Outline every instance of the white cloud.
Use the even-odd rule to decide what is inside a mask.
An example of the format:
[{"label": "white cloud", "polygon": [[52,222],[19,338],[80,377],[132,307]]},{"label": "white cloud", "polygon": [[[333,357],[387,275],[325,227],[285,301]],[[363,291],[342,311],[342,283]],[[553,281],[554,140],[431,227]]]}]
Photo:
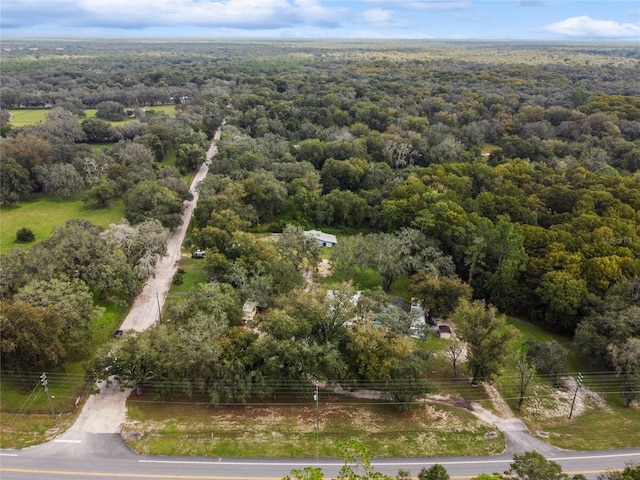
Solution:
[{"label": "white cloud", "polygon": [[626,23],[621,23],[609,20],[596,20],[586,16],[579,16],[570,18],[544,27],[544,30],[550,32],[570,37],[584,38],[588,37],[607,38],[640,38],[640,24]]},{"label": "white cloud", "polygon": [[471,7],[471,2],[466,0],[365,0],[365,3],[368,3],[385,7],[397,9],[422,10],[453,10],[466,9]]},{"label": "white cloud", "polygon": [[341,8],[328,8],[321,5],[318,0],[115,0],[3,0],[3,26],[9,27],[42,25],[46,24],[76,27],[146,28],[162,26],[200,26],[212,28],[221,28],[274,29],[298,25],[321,25],[327,27],[336,27],[346,11]]},{"label": "white cloud", "polygon": [[375,8],[362,12],[361,17],[362,21],[372,26],[383,27],[388,26],[393,23],[393,11],[379,8]]}]

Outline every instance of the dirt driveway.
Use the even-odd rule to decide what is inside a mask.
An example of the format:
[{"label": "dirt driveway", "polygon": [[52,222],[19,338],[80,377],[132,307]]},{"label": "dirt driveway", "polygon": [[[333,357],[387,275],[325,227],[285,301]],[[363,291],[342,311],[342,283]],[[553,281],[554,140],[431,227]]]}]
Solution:
[{"label": "dirt driveway", "polygon": [[[193,179],[190,189],[193,194],[193,200],[184,202],[184,208],[182,216],[182,224],[173,231],[168,240],[167,253],[157,264],[154,275],[147,280],[140,295],[135,300],[129,313],[120,327],[125,331],[143,331],[156,325],[160,317],[160,313],[179,263],[182,246],[190,220],[198,200],[197,186],[206,176],[210,162],[217,152],[217,144],[222,129],[218,128],[203,163]],[[97,385],[99,393],[90,396],[84,405],[75,423],[61,438],[75,438],[87,433],[119,433],[121,425],[126,419],[126,401],[131,390],[121,391],[119,382],[112,382],[109,386],[105,381]]]}]

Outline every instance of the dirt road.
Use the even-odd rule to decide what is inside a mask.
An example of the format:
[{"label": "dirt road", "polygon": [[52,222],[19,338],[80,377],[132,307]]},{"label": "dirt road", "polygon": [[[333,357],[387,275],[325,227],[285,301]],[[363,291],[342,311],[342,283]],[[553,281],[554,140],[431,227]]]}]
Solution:
[{"label": "dirt road", "polygon": [[[193,200],[185,202],[181,225],[174,230],[168,239],[167,253],[158,263],[155,270],[155,275],[147,280],[140,295],[135,300],[129,313],[120,327],[125,331],[143,331],[156,325],[160,317],[160,313],[179,263],[182,245],[192,215],[198,199],[197,185],[205,178],[211,160],[217,153],[217,142],[220,138],[221,127],[216,132],[203,164],[193,179],[190,189],[193,194]],[[126,402],[131,390],[121,391],[118,381],[107,385],[105,381],[97,385],[99,393],[89,397],[83,407],[81,412],[73,426],[58,439],[69,439],[82,438],[86,433],[101,434],[120,433],[120,427],[126,417]]]}]

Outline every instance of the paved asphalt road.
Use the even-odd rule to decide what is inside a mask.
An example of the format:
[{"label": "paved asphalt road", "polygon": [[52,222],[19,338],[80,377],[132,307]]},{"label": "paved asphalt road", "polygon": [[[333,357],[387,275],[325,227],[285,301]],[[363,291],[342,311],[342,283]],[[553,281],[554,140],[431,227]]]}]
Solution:
[{"label": "paved asphalt road", "polygon": [[[134,479],[234,479],[279,479],[289,474],[292,468],[303,468],[307,466],[316,466],[316,459],[252,459],[139,456],[128,449],[118,434],[96,434],[86,433],[76,439],[61,439],[36,447],[19,451],[0,450],[0,476],[1,480],[48,479],[82,479],[105,478]],[[376,470],[394,476],[400,468],[407,470],[415,477],[422,468],[438,463],[444,465],[452,478],[467,478],[481,473],[504,472],[512,460],[512,455],[506,454],[495,456],[427,458],[421,459],[394,459],[376,460],[372,462]],[[629,462],[640,463],[640,449],[588,452],[571,452],[559,450],[548,458],[561,464],[565,472],[585,474],[589,478],[595,478],[597,474],[610,469],[622,468]],[[326,477],[335,477],[342,465],[342,461],[321,459],[317,465],[321,467]]]}]

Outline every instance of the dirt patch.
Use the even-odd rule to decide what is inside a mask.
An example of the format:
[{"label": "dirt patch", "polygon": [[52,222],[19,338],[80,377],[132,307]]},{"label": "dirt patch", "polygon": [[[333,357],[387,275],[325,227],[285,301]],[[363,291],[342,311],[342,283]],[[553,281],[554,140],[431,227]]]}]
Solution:
[{"label": "dirt patch", "polygon": [[330,277],[332,274],[332,264],[330,261],[326,259],[322,259],[318,264],[318,276],[324,278]]},{"label": "dirt patch", "polygon": [[532,390],[531,398],[525,402],[525,413],[526,417],[539,419],[547,419],[564,417],[568,417],[571,411],[571,408],[575,394],[575,402],[573,409],[572,417],[576,417],[590,410],[597,409],[607,411],[612,411],[601,396],[588,388],[582,387],[576,391],[577,382],[574,377],[565,376],[561,378],[563,387],[555,390],[545,386],[535,386]]},{"label": "dirt patch", "polygon": [[499,417],[504,418],[502,419],[514,418],[515,416],[506,402],[495,387],[489,384],[483,383],[482,385],[485,391],[490,398],[494,409]]}]

